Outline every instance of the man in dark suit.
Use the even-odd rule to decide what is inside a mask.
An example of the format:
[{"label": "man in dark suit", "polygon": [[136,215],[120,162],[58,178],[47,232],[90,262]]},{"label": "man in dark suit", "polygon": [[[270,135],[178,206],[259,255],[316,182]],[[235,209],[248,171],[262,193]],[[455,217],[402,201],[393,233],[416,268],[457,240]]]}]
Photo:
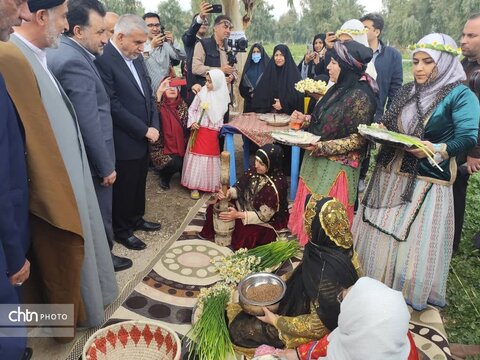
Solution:
[{"label": "man in dark suit", "polygon": [[[94,63],[95,55],[102,54],[104,46],[108,40],[104,22],[105,10],[102,4],[97,0],[73,0],[68,3],[67,19],[69,24],[69,31],[61,39],[58,49],[48,49],[47,54],[48,66],[60,83],[74,106],[83,138],[95,189],[110,249],[113,248],[112,207],[112,186],[116,178],[112,122],[110,111],[110,100]],[[112,258],[115,271],[125,270],[132,266],[132,260],[116,256],[112,254]]]},{"label": "man in dark suit", "polygon": [[160,224],[146,221],[142,218],[145,211],[145,190],[149,159],[149,143],[155,142],[159,136],[159,119],[142,55],[144,43],[147,39],[148,29],[144,21],[140,17],[128,14],[120,17],[115,27],[114,34],[110,42],[105,45],[104,52],[95,62],[102,78],[111,102],[111,113],[113,121],[113,125],[117,178],[113,188],[113,227],[116,240],[131,249],[140,250],[145,248],[146,244],[136,237],[133,232],[137,230],[154,231],[160,229]]},{"label": "man in dark suit", "polygon": [[[0,304],[18,304],[20,300],[19,287],[29,278],[30,264],[25,255],[30,246],[28,215],[28,193],[27,170],[25,157],[26,153],[23,128],[20,124],[19,119],[9,95],[3,78],[0,73],[0,137]],[[22,20],[28,21],[30,16],[26,1],[0,0],[0,41],[8,41],[10,33],[13,32],[12,26],[19,26]],[[0,359],[31,359],[32,352],[31,348],[26,349],[26,330],[21,328],[17,329],[17,337],[12,337],[12,328],[0,329]],[[18,337],[18,331],[24,332],[25,337]]]}]

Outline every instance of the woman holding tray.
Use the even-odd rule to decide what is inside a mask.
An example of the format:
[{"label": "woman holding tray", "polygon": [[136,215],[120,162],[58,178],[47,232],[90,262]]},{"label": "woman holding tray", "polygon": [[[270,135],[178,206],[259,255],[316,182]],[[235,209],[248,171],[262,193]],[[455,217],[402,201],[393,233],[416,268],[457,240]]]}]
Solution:
[{"label": "woman holding tray", "polygon": [[[387,285],[402,292],[408,302],[417,310],[423,310],[429,303],[439,306],[445,306],[446,285],[451,257],[454,232],[454,215],[452,185],[457,169],[456,156],[466,152],[477,143],[480,107],[474,93],[461,83],[467,78],[458,57],[457,46],[452,38],[443,34],[429,34],[411,47],[412,53],[414,82],[405,85],[398,92],[390,108],[381,121],[388,130],[421,138],[425,148],[400,149],[382,145],[378,155],[376,165],[352,228],[354,235],[356,247],[367,275],[382,281]],[[433,159],[426,156],[427,151],[434,154]]]},{"label": "woman holding tray", "polygon": [[311,193],[334,197],[342,203],[346,208],[350,224],[353,220],[354,205],[357,194],[357,188],[361,161],[366,149],[366,141],[358,132],[358,124],[371,124],[375,112],[376,104],[375,92],[376,82],[364,73],[367,65],[372,57],[372,50],[354,40],[345,43],[335,42],[334,47],[328,51],[332,58],[327,68],[330,75],[330,80],[335,83],[317,104],[311,116],[296,112],[292,113],[292,121],[303,122],[303,127],[311,133],[321,136],[320,141],[313,145],[307,146],[300,173],[298,189],[289,222],[289,227],[293,233],[297,235],[301,244],[305,244],[308,240],[303,227],[304,204],[306,196]]}]

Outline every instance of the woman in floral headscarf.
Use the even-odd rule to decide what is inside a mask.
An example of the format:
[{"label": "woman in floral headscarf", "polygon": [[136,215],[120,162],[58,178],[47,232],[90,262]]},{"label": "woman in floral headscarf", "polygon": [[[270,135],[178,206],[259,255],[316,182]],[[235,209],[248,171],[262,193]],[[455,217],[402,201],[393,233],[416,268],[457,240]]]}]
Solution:
[{"label": "woman in floral headscarf", "polygon": [[356,247],[367,275],[382,281],[392,288],[402,291],[408,303],[418,310],[425,308],[428,302],[441,307],[445,305],[446,286],[452,252],[454,229],[454,216],[452,187],[457,169],[456,156],[466,152],[477,143],[480,107],[475,95],[461,82],[467,78],[457,55],[457,48],[453,38],[443,34],[430,34],[421,39],[413,48],[412,55],[414,82],[407,84],[398,91],[388,112],[380,120],[388,130],[419,137],[435,156],[436,167],[420,149],[405,150],[383,145],[377,157],[377,163],[353,225]]},{"label": "woman in floral headscarf", "polygon": [[298,189],[289,222],[289,227],[293,233],[297,235],[302,245],[307,242],[307,237],[303,229],[304,204],[306,196],[311,193],[334,197],[345,205],[350,222],[353,222],[353,209],[356,198],[361,159],[364,155],[366,148],[366,141],[358,132],[358,125],[372,123],[376,105],[375,91],[376,87],[375,81],[365,74],[366,65],[371,59],[373,50],[355,41],[344,42],[335,42],[334,46],[329,52],[331,60],[327,68],[330,74],[330,80],[336,83],[317,104],[311,116],[296,112],[292,113],[292,119],[299,122],[303,121],[304,127],[310,132],[321,137],[321,141],[313,145],[307,147],[301,169]]}]

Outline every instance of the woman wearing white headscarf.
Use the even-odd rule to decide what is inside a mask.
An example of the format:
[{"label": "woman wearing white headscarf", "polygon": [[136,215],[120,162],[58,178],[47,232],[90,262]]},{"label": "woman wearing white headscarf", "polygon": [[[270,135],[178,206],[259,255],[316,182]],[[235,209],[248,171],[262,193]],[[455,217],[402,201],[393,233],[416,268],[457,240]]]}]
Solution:
[{"label": "woman wearing white headscarf", "polygon": [[[366,29],[362,22],[356,19],[353,19],[346,21],[336,33],[337,38],[341,41],[349,41],[353,40],[369,48],[369,45],[367,35],[368,29]],[[367,68],[365,72],[371,76],[372,78],[376,80],[377,74],[373,61],[368,63]]]},{"label": "woman wearing white headscarf", "polygon": [[391,289],[379,281],[366,277],[362,277],[350,288],[339,294],[338,298],[341,302],[337,328],[319,340],[304,344],[293,350],[280,351],[276,349],[274,353],[287,359],[306,360],[418,360],[418,353],[412,337],[408,330],[410,315],[404,299],[402,293]]},{"label": "woman wearing white headscarf", "polygon": [[454,217],[452,184],[455,179],[457,165],[456,156],[466,152],[475,145],[478,133],[480,106],[475,96],[462,82],[466,77],[457,55],[457,46],[452,38],[443,34],[430,34],[420,40],[413,48],[412,55],[414,82],[405,85],[398,92],[390,108],[381,120],[387,129],[397,132],[419,137],[434,154],[439,167],[434,166],[420,149],[408,150],[382,145],[377,158],[377,163],[352,228],[356,246],[366,275],[382,281],[392,288],[402,291],[408,303],[418,310],[424,309],[428,303],[445,307],[446,285],[451,257],[454,231]]},{"label": "woman wearing white headscarf", "polygon": [[184,160],[181,183],[191,190],[191,197],[198,200],[200,196],[199,191],[212,192],[217,192],[220,188],[220,150],[218,137],[220,129],[223,125],[223,118],[228,109],[230,98],[224,73],[218,69],[213,69],[208,72],[206,78],[206,83],[195,97],[188,111],[188,122],[187,126],[192,130]]}]

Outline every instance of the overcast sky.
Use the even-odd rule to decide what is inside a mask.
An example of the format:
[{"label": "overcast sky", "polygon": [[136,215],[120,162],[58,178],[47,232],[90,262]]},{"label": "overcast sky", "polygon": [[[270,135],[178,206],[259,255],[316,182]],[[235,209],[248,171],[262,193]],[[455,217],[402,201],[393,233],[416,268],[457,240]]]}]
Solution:
[{"label": "overcast sky", "polygon": [[[268,3],[274,5],[273,14],[277,19],[288,10],[287,0],[267,0]],[[359,0],[360,3],[365,6],[367,12],[380,11],[381,9],[381,0]],[[169,1],[167,0],[140,0],[144,6],[146,11],[157,11],[158,4],[162,1]],[[184,10],[189,10],[191,2],[190,0],[179,0],[180,4]],[[297,9],[300,9],[300,0],[294,0]],[[216,1],[210,1],[213,3]]]}]

